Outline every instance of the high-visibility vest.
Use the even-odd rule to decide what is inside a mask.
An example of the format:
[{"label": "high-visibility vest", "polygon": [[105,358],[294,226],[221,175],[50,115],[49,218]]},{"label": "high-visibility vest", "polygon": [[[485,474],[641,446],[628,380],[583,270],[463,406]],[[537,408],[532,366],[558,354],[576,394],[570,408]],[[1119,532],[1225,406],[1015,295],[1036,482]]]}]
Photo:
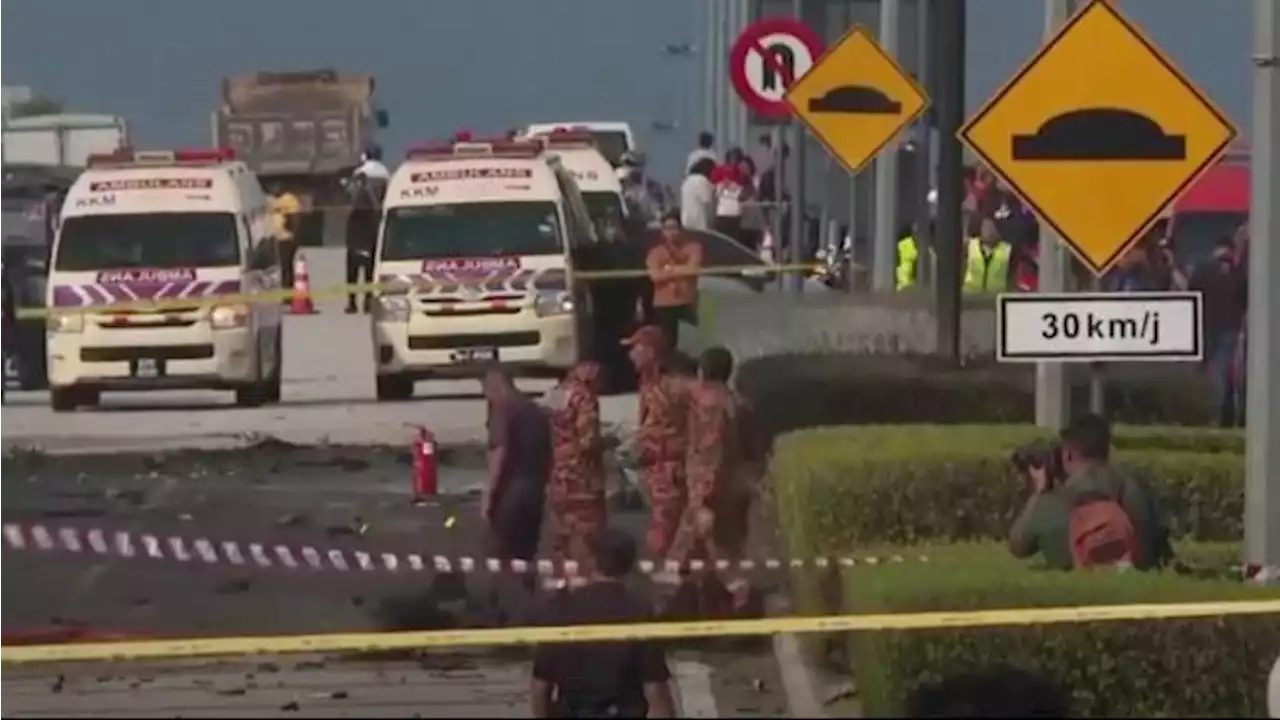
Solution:
[{"label": "high-visibility vest", "polygon": [[981,241],[977,238],[971,238],[968,244],[968,256],[963,286],[964,293],[996,293],[1008,290],[1008,275],[1011,252],[1011,246],[1003,241],[997,242],[989,256],[984,252]]},{"label": "high-visibility vest", "polygon": [[916,241],[913,236],[906,236],[897,242],[897,265],[895,271],[895,287],[898,292],[911,288],[915,283],[918,258],[918,251]]}]

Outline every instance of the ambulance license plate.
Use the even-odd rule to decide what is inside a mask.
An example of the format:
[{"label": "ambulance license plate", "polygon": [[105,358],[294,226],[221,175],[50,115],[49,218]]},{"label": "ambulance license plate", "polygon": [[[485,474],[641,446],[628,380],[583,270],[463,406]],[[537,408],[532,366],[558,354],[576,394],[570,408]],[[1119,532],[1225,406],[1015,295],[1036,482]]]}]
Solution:
[{"label": "ambulance license plate", "polygon": [[456,350],[452,354],[452,358],[455,363],[494,362],[498,361],[498,352],[497,348],[467,348]]},{"label": "ambulance license plate", "polygon": [[143,378],[154,378],[158,376],[160,372],[158,360],[151,358],[142,358],[137,360],[134,373],[136,377]]}]

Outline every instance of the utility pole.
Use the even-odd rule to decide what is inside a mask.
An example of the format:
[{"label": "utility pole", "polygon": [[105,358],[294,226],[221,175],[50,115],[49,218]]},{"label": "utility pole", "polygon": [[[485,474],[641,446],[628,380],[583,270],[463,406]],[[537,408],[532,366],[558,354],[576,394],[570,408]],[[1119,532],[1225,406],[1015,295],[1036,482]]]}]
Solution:
[{"label": "utility pole", "polygon": [[[919,257],[916,270],[917,284],[923,285],[926,278],[932,285],[934,263],[931,259],[935,252],[934,234],[929,225],[932,209],[928,200],[932,174],[932,149],[931,124],[934,113],[931,108],[917,121],[916,188],[916,226],[913,230]],[[933,86],[935,73],[931,63],[933,55],[932,47],[930,14],[933,6],[932,0],[917,0],[917,52],[916,71],[917,81],[930,97],[934,96]]]},{"label": "utility pole", "polygon": [[1277,226],[1277,214],[1280,210],[1280,187],[1274,180],[1280,146],[1280,74],[1277,70],[1277,44],[1280,40],[1280,8],[1275,0],[1255,0],[1253,22],[1253,124],[1250,222],[1247,374],[1248,381],[1245,519],[1245,562],[1262,567],[1259,580],[1280,583],[1280,384],[1276,375],[1276,358],[1280,358],[1280,335],[1274,326],[1280,321],[1280,289],[1275,286],[1276,273],[1280,273],[1280,230]]},{"label": "utility pole", "polygon": [[939,140],[938,202],[935,241],[938,261],[935,282],[935,310],[937,353],[958,363],[960,359],[961,319],[961,276],[964,229],[961,208],[964,198],[963,175],[963,150],[957,135],[964,121],[967,0],[941,0],[934,5],[936,27],[937,71],[937,124]]},{"label": "utility pole", "polygon": [[[878,293],[893,292],[895,285],[894,279],[897,214],[898,143],[895,139],[889,143],[875,161],[875,200],[874,221],[873,290]],[[878,38],[881,46],[888,55],[897,59],[900,45],[900,0],[880,0],[880,24]]]}]

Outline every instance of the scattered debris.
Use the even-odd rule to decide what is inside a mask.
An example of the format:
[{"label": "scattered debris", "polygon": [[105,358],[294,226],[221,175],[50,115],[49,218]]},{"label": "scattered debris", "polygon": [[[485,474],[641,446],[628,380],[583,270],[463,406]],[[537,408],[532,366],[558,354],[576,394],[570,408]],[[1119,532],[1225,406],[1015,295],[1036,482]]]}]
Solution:
[{"label": "scattered debris", "polygon": [[831,705],[839,701],[856,697],[858,693],[855,682],[851,680],[841,683],[829,689],[826,694],[824,701],[824,705]]},{"label": "scattered debris", "polygon": [[247,578],[237,578],[221,582],[215,587],[215,593],[220,594],[237,594],[249,591],[252,585],[252,581]]}]

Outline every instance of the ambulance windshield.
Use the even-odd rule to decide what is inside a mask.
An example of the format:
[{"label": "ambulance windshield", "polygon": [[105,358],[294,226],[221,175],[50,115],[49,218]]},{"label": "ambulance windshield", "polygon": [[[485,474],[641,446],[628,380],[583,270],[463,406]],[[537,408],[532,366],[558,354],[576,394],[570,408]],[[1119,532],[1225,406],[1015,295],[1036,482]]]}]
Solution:
[{"label": "ambulance windshield", "polygon": [[561,233],[555,204],[544,201],[517,201],[513,202],[482,202],[401,207],[388,210],[381,258],[385,261],[398,261],[433,258],[499,256],[558,255],[562,253]]},{"label": "ambulance windshield", "polygon": [[240,254],[235,215],[223,212],[182,212],[178,213],[103,214],[66,217],[60,230],[54,270],[77,272],[103,269],[220,267],[239,266]]}]

